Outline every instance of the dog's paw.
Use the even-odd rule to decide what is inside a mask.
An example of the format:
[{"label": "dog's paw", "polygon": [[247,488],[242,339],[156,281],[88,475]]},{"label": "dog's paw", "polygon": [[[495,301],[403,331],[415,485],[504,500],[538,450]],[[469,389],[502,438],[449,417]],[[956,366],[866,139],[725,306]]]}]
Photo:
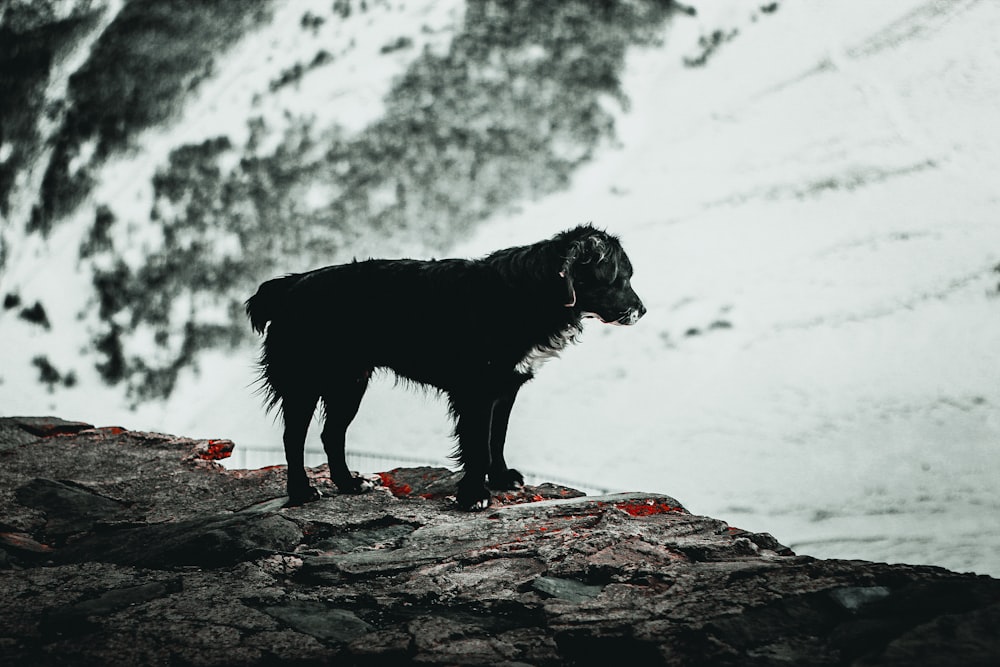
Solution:
[{"label": "dog's paw", "polygon": [[283,507],[294,507],[318,500],[323,496],[318,490],[311,486],[308,486],[304,489],[288,489],[288,499]]},{"label": "dog's paw", "polygon": [[375,487],[374,483],[367,479],[360,476],[353,476],[348,480],[344,480],[335,482],[339,493],[352,494],[357,494],[366,493],[372,491]]},{"label": "dog's paw", "polygon": [[484,485],[477,488],[471,488],[465,487],[459,489],[456,495],[456,501],[460,509],[467,511],[480,511],[489,507],[491,500],[491,495],[488,489]]},{"label": "dog's paw", "polygon": [[491,498],[483,498],[476,500],[466,501],[464,502],[460,499],[456,497],[456,501],[460,510],[471,512],[476,512],[485,510],[491,505]]},{"label": "dog's paw", "polygon": [[489,488],[496,490],[515,490],[524,486],[524,478],[522,474],[515,469],[508,469],[501,472],[493,473],[489,474]]}]

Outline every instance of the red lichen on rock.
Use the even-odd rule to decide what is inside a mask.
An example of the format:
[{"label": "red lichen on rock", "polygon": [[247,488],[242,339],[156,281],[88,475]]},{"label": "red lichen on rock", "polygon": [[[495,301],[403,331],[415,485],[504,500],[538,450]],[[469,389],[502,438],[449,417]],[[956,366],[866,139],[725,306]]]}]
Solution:
[{"label": "red lichen on rock", "polygon": [[54,417],[15,417],[10,419],[28,433],[41,437],[50,437],[64,435],[74,435],[84,430],[92,429],[93,425],[85,422],[69,421]]},{"label": "red lichen on rock", "polygon": [[634,517],[646,516],[671,513],[687,513],[682,507],[674,506],[664,502],[652,499],[648,499],[643,501],[626,501],[615,503],[616,508],[624,511]]},{"label": "red lichen on rock", "polygon": [[408,484],[398,482],[389,472],[379,472],[378,474],[381,480],[383,486],[387,488],[395,497],[402,497],[411,495],[412,491],[412,487]]},{"label": "red lichen on rock", "polygon": [[537,526],[537,532],[553,534],[563,532],[563,528],[550,525],[543,525],[545,524]]},{"label": "red lichen on rock", "polygon": [[494,494],[493,499],[498,503],[502,505],[516,505],[543,501],[547,499],[540,494],[531,492],[527,487],[522,487],[520,490]]},{"label": "red lichen on rock", "polygon": [[234,446],[232,441],[225,439],[211,439],[207,441],[207,447],[198,454],[199,458],[206,460],[218,460],[228,458],[231,456]]},{"label": "red lichen on rock", "polygon": [[9,548],[35,553],[47,553],[53,551],[52,547],[46,544],[38,542],[26,534],[14,532],[4,532],[0,534],[0,544]]},{"label": "red lichen on rock", "polygon": [[209,439],[211,440],[196,441],[184,460],[189,462],[206,461],[215,461],[227,458],[231,456],[234,445],[232,441],[224,439]]}]

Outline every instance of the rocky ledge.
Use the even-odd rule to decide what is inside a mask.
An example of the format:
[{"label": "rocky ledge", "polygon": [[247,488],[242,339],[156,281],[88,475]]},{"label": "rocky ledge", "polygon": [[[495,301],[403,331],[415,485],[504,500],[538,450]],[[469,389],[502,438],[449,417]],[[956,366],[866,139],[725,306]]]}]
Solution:
[{"label": "rocky ledge", "polygon": [[474,514],[459,512],[449,497],[456,479],[447,469],[411,468],[379,473],[377,490],[361,496],[336,495],[320,467],[311,472],[327,497],[303,507],[283,508],[284,468],[227,471],[214,461],[229,455],[233,443],[106,428],[51,418],[0,418],[0,663],[11,665],[233,665],[336,664],[563,665],[620,662],[672,665],[994,665],[1000,652],[1000,580],[931,567],[817,559],[795,555],[769,535],[746,532],[711,518],[693,515],[668,496],[640,493],[593,497],[550,484],[499,495],[488,510]]}]

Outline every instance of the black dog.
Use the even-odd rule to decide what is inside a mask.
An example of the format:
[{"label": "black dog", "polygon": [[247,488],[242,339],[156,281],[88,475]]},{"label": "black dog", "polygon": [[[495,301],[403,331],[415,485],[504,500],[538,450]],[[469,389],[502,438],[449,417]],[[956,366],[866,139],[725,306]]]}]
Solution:
[{"label": "black dog", "polygon": [[506,466],[503,453],[509,416],[516,395],[541,360],[555,355],[581,332],[581,318],[594,317],[611,324],[632,325],[647,311],[629,284],[633,269],[617,238],[586,224],[532,245],[497,251],[480,260],[371,260],[323,268],[266,281],[245,304],[253,329],[266,334],[261,357],[261,377],[272,407],[280,404],[284,425],[283,443],[288,466],[287,488],[290,505],[318,499],[319,493],[309,485],[303,466],[304,439],[318,400],[324,401],[325,417],[322,438],[333,481],[341,492],[360,492],[372,487],[350,473],[345,460],[345,432],[356,413],[374,368],[387,368],[404,378],[435,387],[447,395],[456,424],[457,454],[465,473],[458,486],[457,501],[464,509],[483,509],[489,502],[491,489],[514,489],[523,483],[522,474]]}]

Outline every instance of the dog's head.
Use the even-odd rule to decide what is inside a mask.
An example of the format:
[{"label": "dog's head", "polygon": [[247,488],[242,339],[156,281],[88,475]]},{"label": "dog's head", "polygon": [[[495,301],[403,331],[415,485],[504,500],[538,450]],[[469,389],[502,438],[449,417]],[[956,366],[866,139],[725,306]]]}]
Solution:
[{"label": "dog's head", "polygon": [[645,314],[646,310],[630,283],[633,272],[631,263],[617,238],[586,224],[563,234],[567,247],[560,275],[565,280],[566,294],[566,307],[574,308],[585,317],[596,317],[605,323],[621,325],[632,325]]}]

